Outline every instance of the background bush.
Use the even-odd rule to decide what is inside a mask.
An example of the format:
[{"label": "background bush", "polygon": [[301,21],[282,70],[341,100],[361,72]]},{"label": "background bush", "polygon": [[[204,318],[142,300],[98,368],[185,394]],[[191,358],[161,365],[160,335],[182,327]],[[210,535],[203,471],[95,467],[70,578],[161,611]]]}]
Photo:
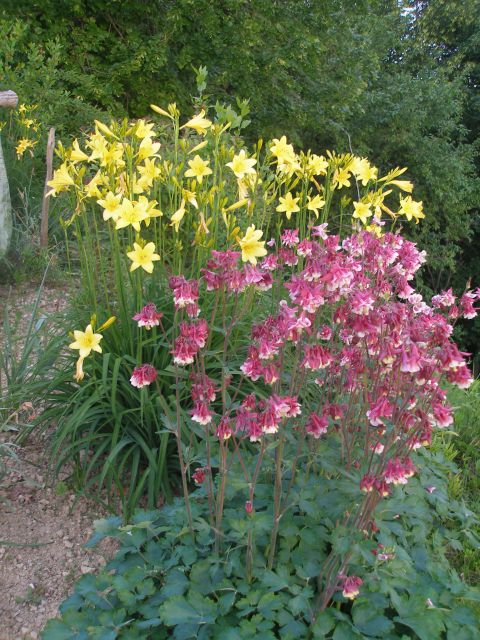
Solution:
[{"label": "background bush", "polygon": [[[234,96],[250,99],[253,116],[247,135],[273,137],[285,132],[293,142],[315,149],[334,148],[366,155],[381,169],[399,163],[410,168],[429,217],[415,236],[430,253],[429,267],[423,274],[424,286],[433,290],[451,285],[462,290],[469,276],[480,282],[480,265],[477,251],[480,229],[479,213],[478,146],[480,115],[478,87],[480,44],[480,0],[467,0],[459,4],[454,0],[323,0],[313,3],[307,1],[233,0],[157,0],[153,2],[106,0],[53,1],[4,0],[0,20],[0,55],[3,71],[0,87],[15,89],[24,101],[39,103],[38,115],[46,126],[55,125],[59,134],[72,133],[101,113],[145,117],[150,103],[165,104],[174,100],[185,110],[195,89],[194,67],[205,65],[209,71],[208,93],[211,99],[234,104]],[[471,351],[478,350],[479,320],[464,335],[464,345]]]}]

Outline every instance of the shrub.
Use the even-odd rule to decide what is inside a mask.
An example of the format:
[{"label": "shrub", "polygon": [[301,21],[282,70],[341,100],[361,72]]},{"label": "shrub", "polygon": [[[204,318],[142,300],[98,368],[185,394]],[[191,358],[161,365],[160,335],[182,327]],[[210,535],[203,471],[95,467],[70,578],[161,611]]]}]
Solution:
[{"label": "shrub", "polygon": [[[110,355],[78,359],[78,381],[83,375],[83,366],[92,380],[77,387],[63,368],[49,383],[45,419],[59,419],[54,445],[59,465],[72,460],[83,488],[114,487],[128,513],[146,490],[149,507],[155,505],[160,490],[167,494],[171,492],[167,460],[175,460],[165,442],[165,410],[159,411],[158,398],[169,398],[171,382],[176,376],[169,354],[175,316],[166,285],[171,274],[196,278],[207,264],[212,247],[218,250],[237,245],[249,257],[249,246],[259,248],[258,258],[265,254],[265,241],[280,243],[282,229],[294,224],[303,240],[314,226],[346,230],[353,219],[378,234],[390,219],[393,226],[400,217],[422,219],[422,204],[411,199],[412,183],[399,179],[404,170],[396,169],[382,177],[366,159],[332,153],[320,156],[309,151],[297,153],[284,136],[265,145],[261,140],[248,153],[239,135],[247,122],[248,106],[239,102],[239,113],[216,104],[214,121],[202,109],[182,125],[177,106],[152,107],[161,117],[159,125],[147,121],[96,123],[95,132],[58,151],[62,163],[50,184],[53,196],[59,194],[65,214],[60,220],[66,235],[71,268],[80,268],[80,295],[77,324],[86,326],[91,312],[101,320],[114,316],[118,319],[105,333],[102,344]],[[158,395],[143,388],[140,407],[129,382],[134,366],[156,361]],[[156,325],[150,334],[134,326],[131,318],[151,301],[164,315],[162,327]],[[247,326],[255,312],[252,289],[239,303],[243,315],[235,318],[236,327]],[[203,311],[209,318],[224,298],[207,297]],[[192,456],[196,456],[196,439],[185,425],[181,428]],[[278,288],[265,296],[267,307],[275,302]],[[216,335],[211,347],[221,352],[222,338]],[[129,485],[128,500],[123,487]]]},{"label": "shrub", "polygon": [[[175,311],[170,332],[149,306],[135,318],[144,331],[149,322],[160,322],[166,347],[172,354],[174,376],[169,391],[159,385],[157,395],[167,429],[175,435],[184,496],[183,523],[193,557],[204,544],[207,565],[226,553],[227,545],[236,541],[242,550],[239,559],[248,584],[267,571],[272,580],[280,578],[292,588],[300,586],[285,569],[290,555],[303,539],[302,557],[312,560],[309,569],[297,567],[315,586],[294,595],[303,595],[304,618],[292,620],[292,634],[307,622],[314,627],[339,590],[346,598],[355,599],[368,577],[365,572],[372,549],[389,557],[378,545],[379,522],[390,510],[392,487],[406,485],[424,459],[413,453],[431,442],[433,427],[448,427],[454,420],[441,385],[445,379],[463,389],[473,382],[462,355],[450,339],[452,329],[447,317],[472,316],[476,294],[466,292],[459,301],[448,291],[435,297],[429,307],[409,284],[425,257],[414,245],[395,234],[358,233],[341,241],[320,226],[302,241],[297,230],[283,230],[277,250],[267,255],[259,239],[240,240],[241,251],[214,251],[199,281],[173,275],[169,282]],[[132,370],[131,385],[141,389],[155,386],[158,374],[152,361]],[[428,595],[422,607],[415,605],[416,619],[398,600],[395,606],[401,624],[415,626],[429,606]],[[89,350],[98,346],[102,336],[89,330],[76,333],[72,348]],[[264,311],[253,325],[250,341],[246,341],[241,312],[253,306]],[[188,609],[199,623],[214,623],[215,618],[197,619],[203,604],[178,600],[172,610]],[[196,459],[190,459],[182,437],[185,426],[201,444]],[[203,509],[199,513],[190,495],[189,480],[202,485]],[[162,606],[159,620],[172,626],[180,622],[180,617]],[[209,298],[214,300],[208,321],[200,317]],[[394,502],[394,513],[404,513],[412,503]],[[435,614],[429,630],[443,629],[444,621]],[[179,637],[194,637],[197,626],[179,631]],[[279,619],[272,613],[270,628],[274,638]],[[294,537],[288,550],[282,546],[282,536]],[[241,255],[246,263],[264,259],[257,265],[239,263]],[[394,630],[387,618],[385,631]],[[194,522],[201,517],[200,533]],[[384,610],[392,605],[382,599]],[[243,504],[243,519],[237,516]]]}]

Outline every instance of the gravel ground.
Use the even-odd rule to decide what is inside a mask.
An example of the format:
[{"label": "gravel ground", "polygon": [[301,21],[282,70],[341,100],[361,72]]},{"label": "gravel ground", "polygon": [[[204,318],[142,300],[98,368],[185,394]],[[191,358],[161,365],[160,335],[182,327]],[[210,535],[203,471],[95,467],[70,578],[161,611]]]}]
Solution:
[{"label": "gravel ground", "polygon": [[82,574],[93,572],[105,562],[115,549],[106,541],[92,550],[85,549],[84,545],[92,533],[94,520],[105,515],[97,505],[84,499],[75,499],[75,495],[68,491],[64,483],[49,484],[46,474],[48,463],[45,454],[48,443],[41,439],[33,444],[28,444],[17,451],[18,461],[12,458],[8,463],[8,471],[0,484],[0,620],[0,640],[32,639],[37,638],[46,621],[57,614],[58,606],[71,591],[74,583]]},{"label": "gravel ground", "polygon": [[[47,620],[56,616],[59,604],[71,593],[74,582],[83,574],[93,572],[115,552],[113,542],[106,541],[91,551],[83,547],[92,532],[94,520],[106,515],[98,505],[83,498],[76,499],[64,483],[52,480],[48,475],[48,433],[41,436],[33,434],[24,446],[14,449],[16,457],[5,458],[6,472],[0,481],[0,640],[34,639],[40,637],[40,632]],[[21,336],[28,324],[31,310],[37,295],[37,287],[24,286],[9,295],[9,315],[17,337]],[[45,313],[62,309],[66,303],[65,289],[44,288],[40,310]],[[20,421],[25,423],[32,419],[35,408],[26,402],[21,409]],[[0,444],[12,441],[12,432],[0,432]],[[7,299],[7,290],[0,288],[0,314]]]}]

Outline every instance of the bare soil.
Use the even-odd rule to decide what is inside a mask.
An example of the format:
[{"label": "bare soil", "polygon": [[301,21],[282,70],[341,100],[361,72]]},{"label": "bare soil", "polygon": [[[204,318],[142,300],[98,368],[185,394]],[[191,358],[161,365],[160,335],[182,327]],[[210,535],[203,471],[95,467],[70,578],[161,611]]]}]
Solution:
[{"label": "bare soil", "polygon": [[[34,433],[25,445],[11,448],[16,457],[2,457],[0,461],[6,465],[5,473],[0,479],[0,640],[34,639],[40,637],[40,632],[47,620],[57,615],[58,606],[71,592],[75,581],[83,574],[97,570],[114,553],[114,544],[107,541],[92,550],[85,549],[84,544],[92,533],[94,520],[106,515],[99,505],[84,498],[77,498],[64,483],[49,477],[48,470],[48,434],[39,435]],[[9,296],[9,316],[16,335],[24,335],[37,294],[37,287],[24,286]],[[42,294],[41,311],[46,314],[63,308],[66,303],[66,292],[62,289],[45,288]],[[32,419],[36,410],[29,402],[20,408],[19,420],[25,424]],[[12,442],[16,434],[4,430],[0,435],[0,445]],[[0,288],[0,314],[7,298],[7,290]],[[0,349],[3,335],[3,330],[0,334]]]}]

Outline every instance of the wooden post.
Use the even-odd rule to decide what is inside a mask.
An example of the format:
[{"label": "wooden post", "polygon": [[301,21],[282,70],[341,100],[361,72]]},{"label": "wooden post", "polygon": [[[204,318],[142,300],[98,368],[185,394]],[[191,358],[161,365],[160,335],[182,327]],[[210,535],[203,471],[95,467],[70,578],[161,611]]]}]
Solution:
[{"label": "wooden post", "polygon": [[48,183],[52,178],[53,174],[53,157],[55,142],[55,128],[51,127],[49,132],[46,155],[46,176],[43,196],[41,220],[40,235],[40,247],[44,248],[48,248],[48,231],[49,209],[50,198],[46,196],[49,190]]},{"label": "wooden post", "polygon": [[[1,143],[0,138],[0,257],[2,257],[7,253],[9,246],[12,233],[12,217],[10,193]],[[0,94],[0,108],[15,108],[18,104],[18,96],[12,91],[2,91]]]}]

